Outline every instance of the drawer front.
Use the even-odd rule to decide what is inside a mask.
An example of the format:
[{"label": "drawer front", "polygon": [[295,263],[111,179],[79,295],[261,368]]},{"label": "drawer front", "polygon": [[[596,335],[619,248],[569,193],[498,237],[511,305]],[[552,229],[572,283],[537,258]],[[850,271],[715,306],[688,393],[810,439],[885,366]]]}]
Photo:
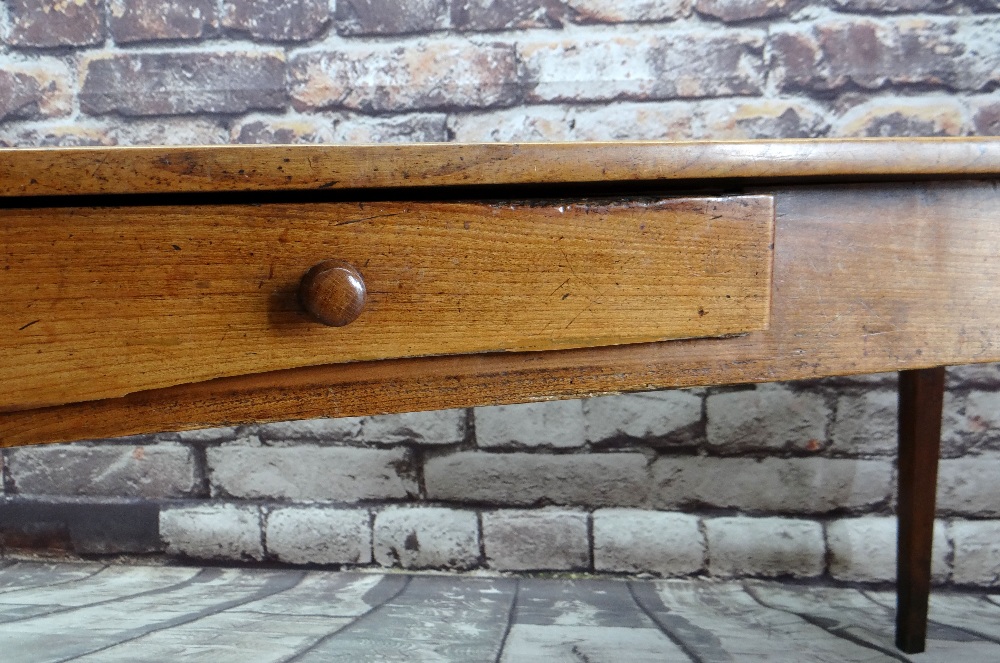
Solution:
[{"label": "drawer front", "polygon": [[[157,387],[300,366],[401,357],[498,351],[535,351],[727,335],[765,329],[769,313],[774,201],[768,195],[596,202],[518,203],[338,203],[14,209],[0,210],[0,302],[0,408],[9,410],[110,397]],[[343,327],[319,324],[303,310],[298,293],[302,276],[323,260],[344,261],[357,269],[367,292],[359,315]]]}]

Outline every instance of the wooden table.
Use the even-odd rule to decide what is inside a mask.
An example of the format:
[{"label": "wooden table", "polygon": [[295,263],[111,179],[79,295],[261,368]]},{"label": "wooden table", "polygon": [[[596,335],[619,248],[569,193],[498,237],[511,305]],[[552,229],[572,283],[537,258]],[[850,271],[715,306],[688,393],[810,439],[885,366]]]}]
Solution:
[{"label": "wooden table", "polygon": [[101,148],[0,150],[0,447],[250,422],[359,415],[576,397],[616,392],[900,371],[899,470],[898,647],[910,653],[924,649],[944,365],[1000,361],[999,139],[918,139],[712,143]]}]

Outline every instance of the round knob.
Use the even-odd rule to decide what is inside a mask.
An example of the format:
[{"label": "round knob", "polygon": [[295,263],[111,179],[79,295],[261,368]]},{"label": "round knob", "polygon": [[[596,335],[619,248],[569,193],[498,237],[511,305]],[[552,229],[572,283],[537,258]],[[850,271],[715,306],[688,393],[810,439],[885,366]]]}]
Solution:
[{"label": "round knob", "polygon": [[366,289],[362,276],[354,266],[342,260],[326,260],[314,266],[302,278],[299,289],[299,298],[305,309],[318,321],[326,325],[337,327],[344,326],[355,320],[361,313],[366,301]]}]

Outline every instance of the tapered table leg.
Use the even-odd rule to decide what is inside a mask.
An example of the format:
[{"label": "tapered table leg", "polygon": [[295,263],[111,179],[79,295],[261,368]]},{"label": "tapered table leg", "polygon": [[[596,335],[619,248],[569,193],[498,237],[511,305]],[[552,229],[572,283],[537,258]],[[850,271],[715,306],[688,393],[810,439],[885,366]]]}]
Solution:
[{"label": "tapered table leg", "polygon": [[940,444],[944,382],[944,367],[900,372],[899,395],[898,524],[896,646],[906,653],[922,653],[925,647],[933,533],[937,472]]}]

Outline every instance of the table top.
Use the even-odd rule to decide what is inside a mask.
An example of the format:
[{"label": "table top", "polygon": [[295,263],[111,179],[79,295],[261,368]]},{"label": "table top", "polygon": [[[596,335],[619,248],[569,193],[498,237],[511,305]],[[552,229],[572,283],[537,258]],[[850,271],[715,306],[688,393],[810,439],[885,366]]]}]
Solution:
[{"label": "table top", "polygon": [[[0,411],[0,446],[260,421],[361,415],[563,398],[664,388],[789,380],[1000,360],[1000,229],[995,211],[1000,208],[1000,139],[937,139],[664,143],[103,148],[0,150],[0,207],[43,220],[97,218],[74,212],[98,205],[116,215],[143,204],[184,204],[191,210],[270,206],[279,201],[285,210],[308,212],[332,201],[410,199],[454,201],[509,196],[545,200],[549,206],[598,192],[628,201],[641,194],[767,196],[774,200],[773,261],[767,326],[731,336],[525,352],[492,352],[335,363],[247,373],[135,391],[123,383],[119,396]],[[32,232],[20,233],[26,243],[7,255],[8,266],[20,250],[44,256],[48,246],[32,245]],[[12,333],[44,335],[42,323],[17,331],[26,321],[11,319]],[[284,189],[283,197],[251,192]],[[183,191],[202,193],[201,197],[174,197]]]},{"label": "table top", "polygon": [[569,183],[738,180],[763,182],[835,179],[856,181],[906,177],[971,177],[1000,173],[1000,137],[965,138],[797,139],[793,140],[665,142],[319,145],[33,148],[0,149],[0,196],[166,193],[209,191],[343,190],[381,188],[434,188],[468,185],[515,185]]}]

